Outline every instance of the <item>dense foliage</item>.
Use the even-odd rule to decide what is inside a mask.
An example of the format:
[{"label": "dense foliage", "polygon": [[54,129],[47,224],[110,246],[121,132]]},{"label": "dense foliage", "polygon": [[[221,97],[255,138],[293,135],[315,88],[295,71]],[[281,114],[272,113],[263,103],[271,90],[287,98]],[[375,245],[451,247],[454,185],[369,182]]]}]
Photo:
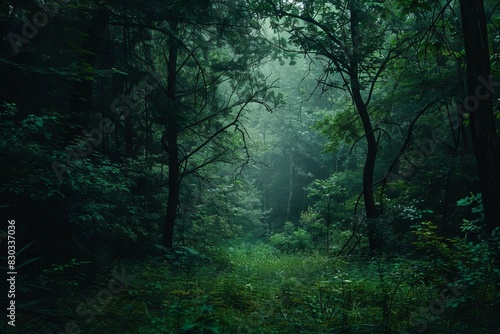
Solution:
[{"label": "dense foliage", "polygon": [[[15,318],[4,317],[6,333],[498,333],[500,303],[500,94],[500,2],[495,0],[284,1],[280,0],[56,1],[0,1],[0,148],[2,163],[0,170],[0,242],[4,251],[16,247],[16,296],[0,299],[4,311],[15,300]],[[12,254],[2,251],[0,269],[11,273]],[[13,286],[4,279],[2,295]]]}]

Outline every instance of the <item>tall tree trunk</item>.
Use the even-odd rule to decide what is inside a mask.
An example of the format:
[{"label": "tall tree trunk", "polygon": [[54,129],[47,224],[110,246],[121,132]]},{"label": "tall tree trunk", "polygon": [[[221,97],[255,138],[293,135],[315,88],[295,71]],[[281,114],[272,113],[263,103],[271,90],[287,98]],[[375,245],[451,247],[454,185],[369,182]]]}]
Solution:
[{"label": "tall tree trunk", "polygon": [[368,149],[363,172],[363,187],[366,217],[369,218],[377,218],[377,214],[373,192],[373,185],[374,173],[377,151],[377,145],[376,140],[366,104],[362,100],[359,89],[353,88],[353,93],[356,106],[362,122]]},{"label": "tall tree trunk", "polygon": [[497,132],[493,110],[493,101],[492,92],[493,88],[486,23],[483,0],[461,0],[460,5],[465,45],[467,68],[467,88],[468,96],[466,100],[469,104],[471,135],[479,172],[479,177],[482,193],[483,203],[486,221],[486,228],[489,233],[495,228],[500,226],[500,139]]},{"label": "tall tree trunk", "polygon": [[[164,147],[167,152],[169,158],[168,163],[168,171],[169,175],[167,208],[163,230],[163,246],[169,249],[173,247],[175,221],[176,219],[179,200],[180,186],[180,181],[178,139],[178,128],[176,116],[177,113],[175,108],[177,75],[177,68],[178,48],[177,43],[172,37],[169,42],[168,80],[167,85],[167,127],[164,136],[166,140]],[[172,23],[172,30],[176,31],[176,23]]]},{"label": "tall tree trunk", "polygon": [[363,171],[363,192],[365,207],[366,218],[368,219],[368,231],[370,251],[375,252],[380,251],[382,246],[382,239],[374,220],[378,216],[376,210],[373,189],[374,172],[377,153],[377,143],[368,111],[367,105],[364,101],[361,94],[361,86],[359,81],[358,64],[358,60],[359,44],[360,40],[358,24],[358,12],[354,4],[351,4],[351,20],[350,25],[353,48],[350,64],[351,69],[350,74],[350,80],[351,92],[354,103],[361,119],[367,143],[367,154]]}]

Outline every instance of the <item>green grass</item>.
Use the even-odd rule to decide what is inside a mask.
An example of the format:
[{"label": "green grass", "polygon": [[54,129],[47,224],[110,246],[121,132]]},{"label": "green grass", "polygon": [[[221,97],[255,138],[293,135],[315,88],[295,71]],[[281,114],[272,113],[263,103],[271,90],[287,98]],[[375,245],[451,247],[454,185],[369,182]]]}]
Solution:
[{"label": "green grass", "polygon": [[[210,253],[211,261],[199,260],[196,252],[188,252],[187,258],[178,260],[154,259],[128,265],[128,270],[136,275],[126,292],[120,294],[98,312],[92,322],[86,323],[75,314],[69,314],[69,319],[76,319],[83,333],[133,333],[143,334],[166,333],[219,333],[224,334],[269,333],[412,333],[424,328],[426,333],[475,333],[475,327],[460,315],[464,312],[487,321],[491,308],[486,307],[474,313],[467,308],[466,297],[472,293],[463,289],[457,297],[449,292],[443,293],[446,283],[444,277],[437,277],[426,262],[399,258],[380,258],[372,259],[327,257],[321,254],[283,254],[267,244],[243,244],[236,246],[214,250]],[[78,303],[95,294],[106,283],[100,279],[91,290],[83,290],[73,285],[64,287],[74,296],[70,301],[62,295],[54,296],[54,312],[60,303],[74,310]],[[493,325],[484,325],[480,333],[493,333]],[[440,306],[442,310],[428,310],[431,303]],[[488,293],[495,294],[495,288],[490,286]]]},{"label": "green grass", "polygon": [[[157,274],[146,273],[150,280],[158,280],[167,275],[172,279],[163,284],[160,294],[165,296],[162,310],[171,310],[177,306],[179,311],[164,314],[163,328],[170,328],[164,333],[184,333],[188,327],[193,328],[193,333],[249,333],[334,333],[348,330],[352,333],[382,333],[401,329],[410,316],[407,305],[419,289],[408,285],[409,277],[401,278],[405,274],[414,275],[400,262],[394,261],[378,265],[374,262],[342,258],[333,258],[318,254],[282,254],[268,245],[243,245],[228,248],[225,257],[229,265],[228,269],[215,271],[209,266],[170,273]],[[141,333],[145,326],[135,332]]]}]

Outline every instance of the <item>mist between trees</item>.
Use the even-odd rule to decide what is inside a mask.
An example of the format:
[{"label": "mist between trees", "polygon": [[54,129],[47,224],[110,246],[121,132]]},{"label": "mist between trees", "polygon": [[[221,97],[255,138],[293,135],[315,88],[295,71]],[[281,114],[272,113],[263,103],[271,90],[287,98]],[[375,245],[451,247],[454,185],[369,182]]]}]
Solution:
[{"label": "mist between trees", "polygon": [[[50,333],[496,333],[498,328],[500,223],[500,145],[499,137],[500,5],[494,0],[286,1],[265,0],[253,1],[41,1],[0,3],[1,50],[0,57],[0,151],[2,155],[0,191],[3,220],[16,222],[16,240],[9,240],[6,227],[0,226],[1,245],[16,245],[15,311],[7,332]],[[121,268],[127,280],[117,287],[112,268]]]}]

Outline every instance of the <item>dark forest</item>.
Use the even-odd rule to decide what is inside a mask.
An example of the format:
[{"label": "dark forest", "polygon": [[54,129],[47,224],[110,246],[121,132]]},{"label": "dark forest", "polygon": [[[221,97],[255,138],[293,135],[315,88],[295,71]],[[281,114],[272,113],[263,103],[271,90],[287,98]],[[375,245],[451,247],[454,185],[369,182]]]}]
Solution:
[{"label": "dark forest", "polygon": [[83,334],[92,333],[146,334],[415,333],[500,333],[500,1],[496,0],[152,0],[0,0],[0,267],[2,279],[0,303],[5,333]]}]

